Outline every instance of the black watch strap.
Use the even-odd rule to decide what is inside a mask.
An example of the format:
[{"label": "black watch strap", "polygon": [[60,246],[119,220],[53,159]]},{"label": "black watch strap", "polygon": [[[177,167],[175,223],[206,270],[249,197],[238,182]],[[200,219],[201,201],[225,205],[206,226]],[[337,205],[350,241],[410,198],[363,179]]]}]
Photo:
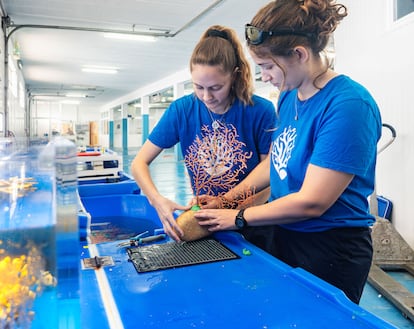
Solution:
[{"label": "black watch strap", "polygon": [[238,229],[242,229],[246,227],[248,224],[244,217],[244,213],[245,209],[241,209],[236,216],[235,221],[235,225]]}]

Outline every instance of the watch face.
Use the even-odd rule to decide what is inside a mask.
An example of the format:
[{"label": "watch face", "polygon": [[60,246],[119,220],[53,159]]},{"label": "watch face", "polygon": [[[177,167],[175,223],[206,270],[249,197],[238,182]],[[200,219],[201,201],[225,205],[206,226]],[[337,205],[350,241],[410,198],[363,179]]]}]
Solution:
[{"label": "watch face", "polygon": [[235,220],[235,224],[238,229],[240,229],[244,228],[247,224],[243,216],[244,212],[244,209],[241,209],[236,216]]},{"label": "watch face", "polygon": [[236,225],[239,229],[244,227],[244,225],[245,227],[244,222],[242,218],[237,218],[235,222]]}]

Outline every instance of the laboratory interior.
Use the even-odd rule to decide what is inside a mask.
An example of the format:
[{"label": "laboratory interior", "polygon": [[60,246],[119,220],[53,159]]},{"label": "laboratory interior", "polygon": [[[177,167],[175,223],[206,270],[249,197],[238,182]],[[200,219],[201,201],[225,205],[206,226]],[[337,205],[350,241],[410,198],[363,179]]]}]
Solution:
[{"label": "laboratory interior", "polygon": [[[414,182],[414,111],[412,93],[414,70],[414,0],[123,0],[0,0],[2,31],[0,38],[0,257],[0,329],[247,328],[414,328],[414,221],[410,187]],[[358,166],[370,172],[361,174],[371,182],[370,192],[363,202],[370,224],[365,228],[372,241],[372,258],[359,302],[352,301],[344,291],[301,266],[293,266],[248,239],[243,233],[251,218],[280,203],[273,189],[274,169],[270,172],[271,196],[259,206],[246,202],[246,209],[224,204],[224,194],[240,180],[236,176],[226,177],[230,163],[208,169],[206,162],[224,152],[220,161],[244,156],[247,163],[260,151],[241,152],[249,148],[243,141],[223,146],[223,137],[209,140],[211,149],[195,149],[192,158],[181,147],[191,148],[203,142],[205,137],[187,143],[189,130],[215,134],[226,125],[226,138],[238,138],[230,121],[238,93],[232,85],[230,92],[234,94],[220,116],[204,104],[201,89],[219,93],[195,73],[194,67],[205,67],[211,64],[189,65],[195,48],[204,33],[212,26],[224,26],[234,30],[249,68],[255,97],[272,109],[270,122],[262,122],[252,116],[247,129],[282,124],[289,97],[280,97],[287,91],[269,79],[270,64],[257,63],[256,49],[272,38],[287,38],[286,34],[281,36],[252,25],[260,9],[272,3],[276,6],[305,8],[307,15],[314,15],[318,6],[344,5],[347,12],[320,53],[340,78],[348,77],[364,87],[376,102],[381,120],[377,126],[362,113],[354,119],[361,122],[362,132],[349,131],[340,140],[346,142],[377,131],[378,137],[372,147],[373,167],[362,165],[362,145],[354,141],[344,153],[361,154]],[[214,211],[195,205],[205,184],[195,168],[218,175],[212,184],[224,188],[215,194],[221,202],[214,214],[238,214],[227,229],[207,230],[198,216]],[[194,103],[190,120],[194,119],[203,105],[212,129],[185,120],[186,109],[180,110],[181,99]],[[184,230],[186,239],[178,242],[171,233],[169,219]],[[155,199],[152,185],[170,208],[168,221]],[[275,163],[276,139],[266,149],[267,163]],[[286,137],[299,140],[300,118]],[[246,201],[255,196],[254,187],[234,197]],[[212,37],[227,42],[230,34],[216,30]],[[278,227],[288,232],[298,222]],[[324,172],[341,172],[311,165]],[[275,127],[269,135],[281,137]],[[268,224],[266,236],[275,231]]]}]

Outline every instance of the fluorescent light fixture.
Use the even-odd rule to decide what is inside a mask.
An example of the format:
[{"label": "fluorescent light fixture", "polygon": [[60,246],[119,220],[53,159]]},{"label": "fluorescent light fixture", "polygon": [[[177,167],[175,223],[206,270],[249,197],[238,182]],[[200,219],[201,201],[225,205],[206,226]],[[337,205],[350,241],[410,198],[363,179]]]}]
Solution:
[{"label": "fluorescent light fixture", "polygon": [[108,74],[114,74],[118,73],[118,69],[115,67],[98,66],[92,65],[84,65],[82,69],[83,72],[95,73]]},{"label": "fluorescent light fixture", "polygon": [[65,97],[78,98],[86,98],[86,95],[85,94],[77,93],[67,93],[66,92]]},{"label": "fluorescent light fixture", "polygon": [[157,39],[153,36],[148,35],[132,34],[112,33],[104,33],[104,37],[107,38],[119,39],[124,40],[142,41],[147,42],[155,42],[156,40]]}]

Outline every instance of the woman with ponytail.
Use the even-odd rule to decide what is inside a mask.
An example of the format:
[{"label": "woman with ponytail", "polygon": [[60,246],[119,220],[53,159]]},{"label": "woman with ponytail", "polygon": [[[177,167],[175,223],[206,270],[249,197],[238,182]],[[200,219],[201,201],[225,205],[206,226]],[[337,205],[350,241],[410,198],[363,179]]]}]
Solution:
[{"label": "woman with ponytail", "polygon": [[[190,69],[194,93],[175,100],[165,112],[132,162],[131,171],[140,188],[155,208],[163,224],[164,231],[177,242],[183,237],[183,231],[177,224],[173,215],[174,210],[184,210],[189,208],[164,197],[158,191],[150,175],[149,164],[165,149],[170,148],[179,143],[192,185],[192,189],[196,198],[201,195],[220,196],[246,177],[254,167],[266,158],[269,150],[272,132],[275,125],[275,109],[272,102],[253,94],[253,78],[250,65],[243,51],[243,47],[235,31],[227,27],[216,25],[205,30],[193,52],[190,61]],[[260,247],[266,249],[273,239],[266,226],[266,230],[251,228],[244,232],[246,238]],[[267,201],[269,194],[269,188],[260,193],[250,193],[249,204],[259,204]],[[237,207],[237,205],[222,202],[221,207]]]}]

